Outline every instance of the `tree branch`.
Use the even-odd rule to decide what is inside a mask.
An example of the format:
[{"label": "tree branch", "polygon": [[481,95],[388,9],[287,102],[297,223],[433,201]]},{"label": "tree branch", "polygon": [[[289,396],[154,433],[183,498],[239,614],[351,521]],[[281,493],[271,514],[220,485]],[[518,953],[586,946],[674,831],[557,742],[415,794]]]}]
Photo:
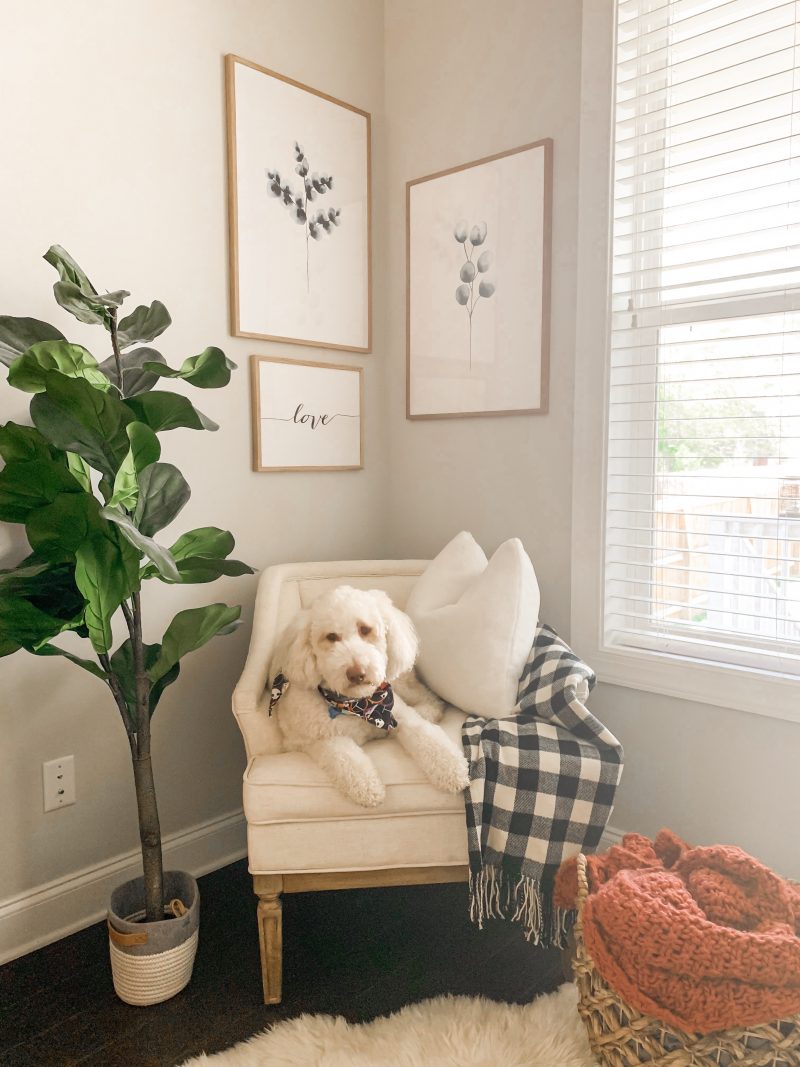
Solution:
[{"label": "tree branch", "polygon": [[118,376],[120,393],[124,396],[121,356],[118,340],[117,331],[117,309],[113,307],[110,311],[110,329],[112,348]]},{"label": "tree branch", "polygon": [[114,672],[107,654],[98,654],[98,660],[108,676],[106,681],[115,699],[123,721],[133,756],[135,757],[137,744],[136,737],[136,728],[132,718],[119,681]]},{"label": "tree branch", "polygon": [[123,600],[120,605],[124,616],[132,643],[134,639],[134,622],[131,610],[126,601]]}]

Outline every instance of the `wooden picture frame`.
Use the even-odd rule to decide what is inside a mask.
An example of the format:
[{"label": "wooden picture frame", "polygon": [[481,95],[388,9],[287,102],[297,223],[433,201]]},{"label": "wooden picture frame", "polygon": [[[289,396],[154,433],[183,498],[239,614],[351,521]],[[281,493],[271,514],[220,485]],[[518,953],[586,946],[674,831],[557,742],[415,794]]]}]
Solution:
[{"label": "wooden picture frame", "polygon": [[227,145],[230,306],[232,335],[364,353],[372,351],[371,117],[369,112],[231,53],[225,57]]},{"label": "wooden picture frame", "polygon": [[[252,464],[255,472],[305,471],[341,471],[362,469],[364,465],[364,368],[356,366],[255,355],[250,358],[251,380]],[[315,453],[334,457],[332,462],[315,461]],[[353,409],[344,411],[328,410],[330,403]],[[273,423],[271,441],[267,435],[265,423]],[[357,425],[343,421],[336,424],[336,419],[357,420]],[[299,457],[297,462],[287,462],[286,455]],[[347,376],[339,381],[330,372]],[[269,368],[275,369],[270,381]],[[321,373],[309,374],[309,369]]]},{"label": "wooden picture frame", "polygon": [[[553,140],[546,138],[406,182],[406,415],[409,420],[543,414],[548,411],[551,271]],[[481,316],[472,316],[482,298]],[[487,303],[493,311],[483,314]]]}]

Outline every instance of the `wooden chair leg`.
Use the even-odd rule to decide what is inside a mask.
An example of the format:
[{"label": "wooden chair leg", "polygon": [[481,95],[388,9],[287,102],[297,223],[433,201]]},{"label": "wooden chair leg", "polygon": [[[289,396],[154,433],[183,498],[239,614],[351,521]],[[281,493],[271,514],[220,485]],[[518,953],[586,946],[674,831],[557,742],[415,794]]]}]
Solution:
[{"label": "wooden chair leg", "polygon": [[257,911],[264,1004],[276,1004],[281,1001],[282,993],[282,911],[281,894],[283,886],[283,878],[279,875],[255,875],[254,880],[254,889],[259,899]]}]

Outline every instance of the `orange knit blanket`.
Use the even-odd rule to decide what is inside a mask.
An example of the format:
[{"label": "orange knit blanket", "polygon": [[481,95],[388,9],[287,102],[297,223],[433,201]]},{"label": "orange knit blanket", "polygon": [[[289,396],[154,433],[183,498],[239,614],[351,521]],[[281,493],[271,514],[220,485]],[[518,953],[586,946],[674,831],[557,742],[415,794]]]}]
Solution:
[{"label": "orange knit blanket", "polygon": [[[800,1013],[800,887],[787,882],[739,848],[731,846],[690,847],[671,832],[663,829],[653,842],[639,834],[626,834],[621,845],[587,859],[590,892],[583,911],[583,932],[586,948],[602,978],[634,1008],[690,1032],[705,1033],[772,1021]],[[555,881],[555,904],[573,908],[577,891],[576,860],[564,862]]]}]

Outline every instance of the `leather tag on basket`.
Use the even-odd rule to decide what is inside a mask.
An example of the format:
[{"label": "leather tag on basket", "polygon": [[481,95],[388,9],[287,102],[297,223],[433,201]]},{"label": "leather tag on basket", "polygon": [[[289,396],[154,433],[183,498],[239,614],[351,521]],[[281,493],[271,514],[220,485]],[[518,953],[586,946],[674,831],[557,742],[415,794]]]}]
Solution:
[{"label": "leather tag on basket", "polygon": [[110,940],[117,946],[122,948],[127,947],[142,946],[148,944],[148,935],[146,931],[140,931],[128,933],[122,933],[116,930],[112,925],[110,921],[107,921],[108,932]]}]

